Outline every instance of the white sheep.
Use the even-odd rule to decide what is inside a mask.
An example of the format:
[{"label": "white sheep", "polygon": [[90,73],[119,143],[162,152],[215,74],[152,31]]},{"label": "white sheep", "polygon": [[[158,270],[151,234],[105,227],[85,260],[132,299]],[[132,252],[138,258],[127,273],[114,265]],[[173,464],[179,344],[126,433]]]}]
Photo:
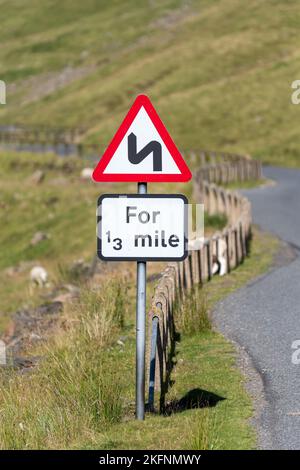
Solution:
[{"label": "white sheep", "polygon": [[84,168],[83,170],[82,168],[81,175],[80,174],[81,178],[81,179],[88,180],[92,179],[93,169],[91,168]]},{"label": "white sheep", "polygon": [[219,239],[218,246],[218,250],[219,252],[218,257],[214,256],[213,268],[212,269],[213,274],[218,274],[221,276],[225,275],[227,271],[227,260],[226,256],[227,250],[227,245],[224,239]]},{"label": "white sheep", "polygon": [[40,287],[44,286],[47,283],[48,279],[48,274],[46,270],[42,267],[40,266],[36,266],[32,268],[30,272],[30,279],[32,283],[34,283]]},{"label": "white sheep", "polygon": [[201,249],[204,243],[204,237],[194,238],[194,236],[192,236],[191,239],[188,240],[188,249],[192,251]]}]

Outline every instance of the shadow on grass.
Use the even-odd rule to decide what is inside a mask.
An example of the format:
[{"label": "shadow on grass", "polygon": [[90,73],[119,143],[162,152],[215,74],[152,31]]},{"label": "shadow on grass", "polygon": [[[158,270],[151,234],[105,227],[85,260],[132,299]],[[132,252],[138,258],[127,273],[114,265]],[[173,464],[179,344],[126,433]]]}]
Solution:
[{"label": "shadow on grass", "polygon": [[210,407],[214,407],[221,401],[227,399],[211,392],[197,388],[191,390],[179,400],[174,400],[167,404],[163,411],[164,416],[169,416],[174,413],[178,413],[190,409],[196,409]]}]

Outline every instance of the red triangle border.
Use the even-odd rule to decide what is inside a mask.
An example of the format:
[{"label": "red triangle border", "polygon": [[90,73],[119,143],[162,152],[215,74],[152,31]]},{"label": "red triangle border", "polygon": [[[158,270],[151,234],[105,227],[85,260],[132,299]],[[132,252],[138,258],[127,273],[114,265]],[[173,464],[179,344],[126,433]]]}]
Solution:
[{"label": "red triangle border", "polygon": [[[94,170],[92,178],[96,182],[185,182],[190,180],[192,175],[188,167],[152,104],[149,98],[145,95],[138,95],[118,130],[103,155],[101,159]],[[104,174],[105,169],[110,161],[140,109],[144,107],[159,134],[175,162],[181,173],[177,174]]]}]

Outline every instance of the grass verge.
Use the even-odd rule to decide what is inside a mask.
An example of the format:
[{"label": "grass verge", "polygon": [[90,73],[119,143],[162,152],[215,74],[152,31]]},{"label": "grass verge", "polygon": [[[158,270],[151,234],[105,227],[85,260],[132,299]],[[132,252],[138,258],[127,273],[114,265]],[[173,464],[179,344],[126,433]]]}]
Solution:
[{"label": "grass verge", "polygon": [[124,316],[126,312],[126,286],[122,283],[112,280],[103,286],[103,292],[90,290],[84,292],[78,305],[70,309],[60,323],[61,331],[57,331],[51,342],[44,346],[38,351],[44,358],[33,373],[19,374],[9,368],[2,371],[0,392],[1,414],[0,445],[2,449],[51,448],[63,448],[76,446],[77,442],[99,432],[104,426],[120,420],[123,409],[121,394],[122,381],[115,375],[113,370],[114,354],[109,352],[124,324]]},{"label": "grass verge", "polygon": [[253,180],[241,182],[236,182],[230,183],[224,186],[227,189],[241,190],[244,189],[250,189],[267,185],[272,184],[272,181],[264,178],[263,179],[257,180]]},{"label": "grass verge", "polygon": [[[172,385],[167,394],[167,413],[163,415],[147,415],[146,422],[135,422],[134,417],[134,373],[135,351],[134,310],[134,289],[128,287],[119,279],[111,279],[98,291],[90,287],[83,295],[78,308],[70,306],[65,313],[57,333],[52,340],[33,353],[45,357],[32,373],[21,375],[9,369],[1,373],[0,404],[1,415],[0,444],[3,449],[55,448],[128,449],[250,449],[255,447],[255,435],[248,422],[252,412],[251,401],[244,388],[244,380],[235,365],[235,352],[231,344],[210,328],[206,304],[211,308],[215,301],[266,270],[272,261],[272,252],[276,250],[277,242],[267,235],[256,231],[251,256],[245,263],[229,276],[215,279],[186,303],[177,327],[181,332],[181,339],[178,345],[172,377]],[[198,329],[191,328],[196,318]]]}]

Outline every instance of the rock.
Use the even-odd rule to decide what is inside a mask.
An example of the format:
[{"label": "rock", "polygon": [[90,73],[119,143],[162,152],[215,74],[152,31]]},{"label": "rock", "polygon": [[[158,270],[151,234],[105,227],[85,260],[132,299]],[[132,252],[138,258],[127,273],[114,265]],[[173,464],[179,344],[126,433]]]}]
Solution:
[{"label": "rock", "polygon": [[70,293],[75,296],[78,296],[80,293],[80,288],[72,284],[64,284],[63,283],[62,288],[67,290]]},{"label": "rock", "polygon": [[117,342],[117,344],[123,347],[125,346],[124,342],[119,339]]},{"label": "rock", "polygon": [[60,301],[52,301],[54,302],[43,304],[36,308],[36,312],[37,314],[42,316],[45,315],[54,315],[62,312],[63,310],[63,303]]},{"label": "rock", "polygon": [[9,267],[5,269],[5,275],[6,273],[9,277],[13,277],[19,272],[18,267],[19,266],[11,266],[13,267]]},{"label": "rock", "polygon": [[30,342],[37,342],[42,341],[43,338],[41,338],[43,337],[37,334],[32,332],[31,334],[30,332],[29,338]]},{"label": "rock", "polygon": [[79,279],[82,277],[89,277],[89,276],[91,272],[91,266],[88,262],[87,264],[83,259],[78,259],[73,262],[69,270],[74,279]]},{"label": "rock", "polygon": [[21,369],[33,368],[37,364],[40,359],[40,357],[32,357],[28,358],[24,357],[16,357],[13,359],[13,363],[14,367]]},{"label": "rock", "polygon": [[45,173],[41,170],[37,170],[30,176],[29,181],[29,182],[36,185],[42,183],[45,177]]},{"label": "rock", "polygon": [[13,266],[11,266],[5,269],[4,273],[11,277],[13,277],[18,274],[21,273],[22,273],[35,265],[36,261],[23,261],[18,264],[19,265]]},{"label": "rock", "polygon": [[24,329],[31,328],[35,322],[35,317],[34,319],[33,311],[29,310],[25,307],[18,310],[17,310],[14,316],[15,323],[14,334],[15,335],[17,336],[21,334],[24,330]]},{"label": "rock", "polygon": [[59,302],[63,304],[69,302],[71,302],[76,296],[68,292],[68,293],[61,294],[54,298],[54,302]]},{"label": "rock", "polygon": [[91,168],[86,168],[82,169],[82,170],[80,175],[81,179],[86,180],[90,180],[92,179],[93,169]]},{"label": "rock", "polygon": [[31,245],[34,246],[45,240],[49,239],[49,235],[43,232],[39,231],[35,233],[30,242]]},{"label": "rock", "polygon": [[46,270],[42,267],[40,266],[36,266],[32,268],[30,272],[30,280],[34,283],[41,287],[45,285],[47,282],[48,278],[48,274]]},{"label": "rock", "polygon": [[24,261],[14,266],[11,266],[5,269],[4,271],[8,276],[12,277],[19,273],[21,273],[32,267],[35,263],[31,261]]},{"label": "rock", "polygon": [[[54,289],[51,289],[53,290],[42,293],[41,295],[44,299],[52,301],[60,301],[65,302],[67,299],[66,295],[71,296],[68,298],[75,298],[79,297],[80,293],[80,288],[72,284],[61,284],[59,285],[55,285]],[[63,300],[60,299],[62,298]]]}]

